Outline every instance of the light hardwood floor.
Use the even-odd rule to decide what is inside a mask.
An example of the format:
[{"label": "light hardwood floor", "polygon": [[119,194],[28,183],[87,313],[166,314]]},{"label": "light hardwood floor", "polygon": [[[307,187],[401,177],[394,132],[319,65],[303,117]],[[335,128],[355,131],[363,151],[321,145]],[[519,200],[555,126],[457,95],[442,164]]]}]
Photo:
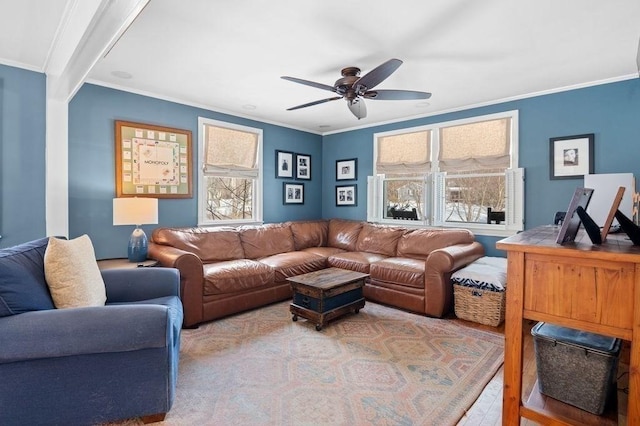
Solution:
[{"label": "light hardwood floor", "polygon": [[[463,418],[459,421],[458,426],[497,426],[502,424],[502,403],[503,367],[501,367],[493,378],[487,385],[482,393]],[[523,328],[524,336],[523,361],[523,395],[527,398],[537,380],[535,357],[533,338],[530,332],[537,322],[525,320]],[[619,379],[618,386],[618,398],[619,404],[618,425],[626,425],[626,395],[623,388],[628,385],[624,371],[628,371],[629,355],[629,349],[627,344],[623,344],[623,348],[620,360],[621,364],[618,374]],[[457,319],[453,319],[467,326],[504,333],[504,324],[498,327],[485,326]],[[521,426],[531,426],[539,424],[526,419],[521,419]]]}]

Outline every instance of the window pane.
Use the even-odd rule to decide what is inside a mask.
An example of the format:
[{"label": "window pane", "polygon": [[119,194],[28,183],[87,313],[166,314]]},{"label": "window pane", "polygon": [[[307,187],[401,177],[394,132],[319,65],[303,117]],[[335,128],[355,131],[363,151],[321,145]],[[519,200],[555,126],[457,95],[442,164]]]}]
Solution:
[{"label": "window pane", "polygon": [[384,214],[384,218],[389,218],[415,220],[421,220],[423,216],[424,185],[422,180],[406,180],[385,180],[383,185],[385,210]]},{"label": "window pane", "polygon": [[253,203],[253,179],[217,177],[207,176],[205,180],[207,186],[206,213],[208,220],[216,220],[253,219],[252,207]]},{"label": "window pane", "polygon": [[505,207],[505,175],[483,176],[475,176],[466,177],[446,177],[446,187],[445,220],[449,222],[460,222],[487,223],[487,208],[491,208],[493,212],[504,211]]}]

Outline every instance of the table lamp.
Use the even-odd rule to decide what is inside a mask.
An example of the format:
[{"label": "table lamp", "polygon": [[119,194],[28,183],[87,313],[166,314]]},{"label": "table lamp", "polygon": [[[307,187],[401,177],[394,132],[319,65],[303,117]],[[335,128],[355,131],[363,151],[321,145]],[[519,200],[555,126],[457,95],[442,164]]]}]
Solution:
[{"label": "table lamp", "polygon": [[130,262],[141,262],[146,260],[148,251],[148,240],[145,232],[139,227],[144,224],[158,224],[158,200],[155,198],[113,198],[113,225],[135,225],[136,227],[131,235],[128,246],[128,258]]}]

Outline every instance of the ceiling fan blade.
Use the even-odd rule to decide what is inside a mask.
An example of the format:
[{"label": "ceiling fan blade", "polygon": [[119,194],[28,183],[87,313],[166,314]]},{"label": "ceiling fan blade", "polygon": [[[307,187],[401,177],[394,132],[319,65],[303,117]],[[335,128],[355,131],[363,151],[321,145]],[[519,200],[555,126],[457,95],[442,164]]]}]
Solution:
[{"label": "ceiling fan blade", "polygon": [[290,111],[299,109],[324,103],[335,100],[342,99],[342,97],[331,97],[333,98],[329,98],[311,102],[293,107],[287,109],[287,111]]},{"label": "ceiling fan blade", "polygon": [[427,99],[431,97],[431,93],[425,92],[405,90],[379,90],[375,91],[368,91],[361,95],[368,99],[385,100],[410,100]]},{"label": "ceiling fan blade", "polygon": [[348,102],[348,106],[351,112],[359,119],[365,118],[367,115],[366,106],[363,100],[361,99],[356,99]]},{"label": "ceiling fan blade", "polygon": [[317,88],[334,92],[336,92],[336,89],[332,86],[307,80],[287,76],[283,76],[280,78],[290,81],[309,86]]},{"label": "ceiling fan blade", "polygon": [[391,75],[403,62],[398,59],[391,59],[386,62],[378,66],[356,81],[353,86],[357,93],[360,93],[373,88]]}]

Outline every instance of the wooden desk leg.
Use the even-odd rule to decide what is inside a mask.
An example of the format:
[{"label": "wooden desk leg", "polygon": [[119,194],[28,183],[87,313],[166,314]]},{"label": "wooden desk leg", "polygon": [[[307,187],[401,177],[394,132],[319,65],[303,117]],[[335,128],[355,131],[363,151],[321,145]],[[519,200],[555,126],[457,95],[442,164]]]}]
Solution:
[{"label": "wooden desk leg", "polygon": [[520,411],[522,387],[523,343],[523,330],[524,274],[525,274],[524,253],[518,252],[508,252],[508,260],[506,302],[505,349],[502,422],[504,426],[520,425]]},{"label": "wooden desk leg", "polygon": [[635,273],[634,305],[633,332],[631,346],[629,373],[629,392],[628,397],[627,422],[629,426],[636,425],[640,425],[640,265],[636,264]]}]

